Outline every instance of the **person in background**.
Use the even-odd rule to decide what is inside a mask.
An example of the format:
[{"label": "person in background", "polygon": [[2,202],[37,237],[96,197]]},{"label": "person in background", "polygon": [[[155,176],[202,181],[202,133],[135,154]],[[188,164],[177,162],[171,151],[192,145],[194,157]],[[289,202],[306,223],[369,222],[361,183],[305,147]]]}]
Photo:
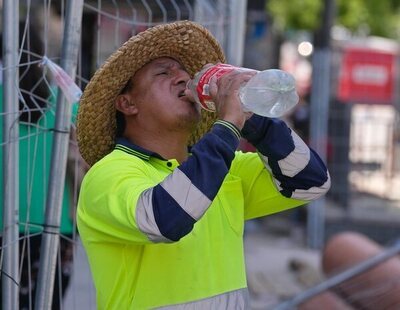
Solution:
[{"label": "person in background", "polygon": [[[243,228],[246,220],[271,214],[299,206],[326,193],[330,186],[329,174],[319,156],[279,119],[270,119],[244,112],[238,97],[240,85],[249,80],[254,73],[234,71],[210,82],[210,94],[216,105],[216,113],[201,112],[186,84],[204,65],[226,61],[221,47],[213,36],[201,25],[188,20],[156,26],[134,36],[107,59],[88,84],[81,99],[77,121],[78,146],[85,161],[91,166],[82,183],[77,210],[77,222],[79,233],[88,257],[97,293],[97,306],[102,309],[247,309],[248,301],[243,244]],[[242,136],[255,146],[258,153],[244,153],[236,151]]]},{"label": "person in background", "polygon": [[[55,125],[55,94],[51,92],[46,81],[41,67],[36,63],[29,63],[39,59],[37,55],[43,55],[42,40],[33,24],[29,24],[28,33],[23,42],[19,71],[20,80],[19,123],[20,140],[19,147],[19,216],[20,245],[21,263],[21,278],[17,279],[19,286],[19,297],[20,309],[30,309],[34,307],[38,272],[40,261],[40,248],[45,214],[47,191],[48,187],[53,134],[52,129]],[[57,262],[52,309],[60,309],[62,305],[62,299],[68,287],[72,269],[72,260],[74,225],[74,218],[76,206],[74,199],[74,187],[79,189],[79,182],[85,170],[84,164],[77,150],[74,130],[72,128],[68,159],[67,178],[63,196],[60,232],[60,258]],[[0,198],[3,202],[3,178],[0,178]],[[2,231],[3,227],[3,207],[1,207],[0,220]],[[25,23],[21,21],[20,30],[25,29]],[[3,129],[3,114],[0,118],[0,125]],[[2,143],[7,143],[7,137],[3,136]],[[2,163],[2,151],[0,151],[0,159]],[[2,174],[2,165],[0,165],[0,174]],[[76,115],[77,108],[75,104],[74,110]],[[21,43],[23,34],[21,30]],[[1,86],[0,92],[4,91]]]}]

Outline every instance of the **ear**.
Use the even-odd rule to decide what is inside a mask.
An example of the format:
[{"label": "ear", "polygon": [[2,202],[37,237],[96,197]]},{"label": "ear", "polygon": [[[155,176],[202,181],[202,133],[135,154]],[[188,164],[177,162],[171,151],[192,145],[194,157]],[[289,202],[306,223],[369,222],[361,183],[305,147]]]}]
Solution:
[{"label": "ear", "polygon": [[133,115],[137,114],[138,110],[136,105],[128,94],[122,94],[118,96],[115,101],[115,108],[119,111],[123,113],[125,115]]}]

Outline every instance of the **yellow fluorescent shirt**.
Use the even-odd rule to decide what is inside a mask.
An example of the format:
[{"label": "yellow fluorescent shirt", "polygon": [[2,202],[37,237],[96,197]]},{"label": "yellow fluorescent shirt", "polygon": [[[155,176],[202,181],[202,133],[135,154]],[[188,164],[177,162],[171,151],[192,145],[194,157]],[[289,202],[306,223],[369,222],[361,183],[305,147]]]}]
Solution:
[{"label": "yellow fluorescent shirt", "polygon": [[100,309],[147,309],[167,305],[179,304],[206,298],[246,287],[246,281],[243,242],[244,220],[277,212],[303,204],[304,201],[286,198],[278,192],[271,177],[257,154],[237,152],[229,172],[210,207],[194,226],[193,230],[177,242],[165,243],[153,243],[139,229],[136,223],[135,212],[137,199],[143,191],[156,185],[166,178],[179,165],[175,160],[170,168],[166,161],[153,157],[145,160],[119,150],[115,150],[92,167],[85,177],[81,190],[77,215],[77,223],[82,241],[87,253],[97,292],[97,301]]}]

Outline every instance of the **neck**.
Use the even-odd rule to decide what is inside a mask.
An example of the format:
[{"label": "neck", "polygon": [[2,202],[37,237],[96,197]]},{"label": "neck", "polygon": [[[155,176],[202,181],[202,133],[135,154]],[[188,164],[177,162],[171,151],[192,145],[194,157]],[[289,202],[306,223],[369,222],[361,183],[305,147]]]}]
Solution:
[{"label": "neck", "polygon": [[125,138],[126,138],[133,143],[143,148],[153,152],[157,153],[166,159],[176,159],[180,163],[186,160],[188,156],[187,142],[189,137],[178,132],[174,133],[163,134],[159,132],[158,133],[150,132],[145,132],[141,131],[136,134],[137,131],[131,131],[129,132],[125,132]]}]

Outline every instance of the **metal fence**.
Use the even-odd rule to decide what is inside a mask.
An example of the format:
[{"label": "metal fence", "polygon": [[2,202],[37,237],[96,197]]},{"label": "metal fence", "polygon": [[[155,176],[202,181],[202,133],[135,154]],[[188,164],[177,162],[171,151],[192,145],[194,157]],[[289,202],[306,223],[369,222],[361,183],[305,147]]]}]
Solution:
[{"label": "metal fence", "polygon": [[[62,67],[83,89],[94,72],[110,54],[131,36],[154,25],[178,20],[194,20],[206,26],[220,41],[230,62],[237,65],[242,63],[246,1],[228,0],[179,0],[163,1],[157,0],[91,1],[76,0],[66,1],[28,0],[24,1],[4,0],[2,10],[2,42],[3,46],[2,71],[4,79],[2,84],[3,98],[1,115],[2,129],[2,197],[3,225],[1,258],[2,272],[2,304],[4,309],[28,308],[47,309],[52,308],[85,309],[95,309],[95,297],[87,265],[81,266],[77,265],[84,260],[75,225],[74,214],[81,178],[86,168],[79,156],[74,138],[76,105],[67,103],[63,94],[59,91],[52,75],[43,61],[45,56]],[[72,268],[77,273],[81,272],[79,281],[69,284]]]},{"label": "metal fence", "polygon": [[[51,74],[43,63],[44,56],[61,65],[70,76],[75,77],[79,86],[83,89],[94,72],[110,54],[132,35],[157,24],[186,19],[197,21],[209,28],[223,46],[229,62],[236,65],[261,63],[266,64],[272,52],[269,42],[270,31],[262,35],[260,20],[246,24],[246,0],[115,0],[109,1],[91,0],[3,0],[2,15],[2,108],[0,112],[0,121],[2,128],[2,178],[0,183],[3,214],[2,223],[2,248],[0,260],[2,268],[2,304],[4,309],[14,309],[23,303],[29,308],[48,309],[53,301],[54,308],[79,309],[96,309],[95,296],[90,274],[76,231],[74,215],[81,177],[86,168],[79,157],[74,136],[75,105],[68,104],[58,89]],[[362,232],[383,243],[397,239],[399,234],[400,141],[398,96],[397,104],[373,105],[360,102],[341,102],[336,98],[340,64],[337,60],[343,55],[340,51],[332,55],[331,71],[332,85],[329,112],[327,158],[332,176],[332,189],[321,206],[327,210],[322,220],[327,222],[323,232],[327,238],[337,232],[351,228]],[[245,47],[245,29],[248,37],[253,27],[256,35]],[[79,279],[70,276],[72,269]]]},{"label": "metal fence", "polygon": [[400,130],[399,115],[399,91],[400,69],[399,46],[393,41],[374,38],[363,38],[335,46],[332,61],[332,96],[329,114],[328,159],[333,182],[331,190],[328,196],[326,238],[342,230],[355,230],[363,233],[381,244],[390,244],[400,237],[400,198],[398,189],[400,184],[399,148],[400,144],[399,136]]}]

